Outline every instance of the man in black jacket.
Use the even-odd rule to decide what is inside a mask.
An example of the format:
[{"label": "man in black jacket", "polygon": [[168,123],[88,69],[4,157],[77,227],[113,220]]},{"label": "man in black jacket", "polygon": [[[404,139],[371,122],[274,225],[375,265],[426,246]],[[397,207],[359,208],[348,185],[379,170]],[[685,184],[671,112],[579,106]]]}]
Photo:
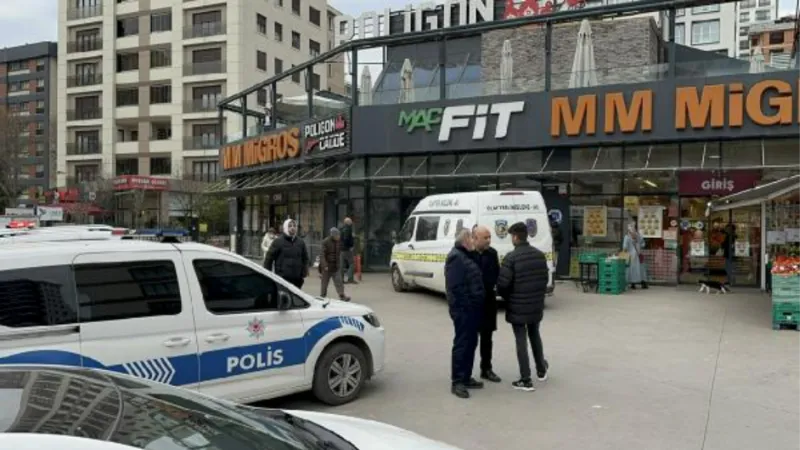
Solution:
[{"label": "man in black jacket", "polygon": [[354,249],[355,243],[352,218],[346,217],[344,220],[344,225],[341,230],[341,261],[340,270],[344,271],[342,276],[345,284],[357,284],[354,277]]},{"label": "man in black jacket", "polygon": [[309,257],[304,241],[297,236],[297,225],[295,221],[291,219],[287,219],[283,225],[283,234],[274,240],[270,246],[265,259],[264,267],[270,270],[298,288],[302,288],[305,279],[308,275]]},{"label": "man in black jacket", "polygon": [[528,232],[525,223],[519,222],[512,225],[508,230],[515,248],[504,259],[501,265],[497,286],[498,292],[506,301],[506,319],[512,326],[515,337],[517,356],[521,374],[521,379],[512,383],[513,388],[529,391],[534,391],[531,374],[526,338],[530,340],[535,361],[538,381],[547,380],[549,364],[544,357],[543,346],[539,330],[540,323],[542,319],[549,271],[545,255],[527,242]]},{"label": "man in black jacket", "polygon": [[484,384],[472,377],[476,349],[478,342],[478,333],[482,315],[485,293],[480,269],[477,263],[470,230],[466,228],[457,234],[455,245],[446,258],[445,269],[445,282],[450,316],[453,321],[455,334],[452,350],[451,392],[459,398],[470,398],[468,389],[482,388]]},{"label": "man in black jacket", "polygon": [[473,229],[473,236],[478,264],[481,271],[484,285],[485,296],[483,313],[479,336],[480,346],[480,362],[481,378],[496,383],[501,383],[501,379],[492,369],[493,332],[497,330],[497,304],[495,288],[499,272],[499,260],[497,251],[491,247],[491,233],[488,227],[476,225]]}]

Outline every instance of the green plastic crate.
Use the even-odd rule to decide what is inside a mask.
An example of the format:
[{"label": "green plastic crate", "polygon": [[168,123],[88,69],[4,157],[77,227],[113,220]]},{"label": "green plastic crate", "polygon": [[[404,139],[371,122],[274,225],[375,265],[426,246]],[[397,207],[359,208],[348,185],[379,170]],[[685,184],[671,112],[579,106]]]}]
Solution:
[{"label": "green plastic crate", "polygon": [[773,311],[772,315],[773,323],[773,328],[780,328],[781,325],[792,325],[796,327],[800,324],[800,302],[778,302],[773,304]]},{"label": "green plastic crate", "polygon": [[602,295],[619,295],[625,292],[625,286],[606,286],[600,285],[597,292]]},{"label": "green plastic crate", "polygon": [[606,254],[597,252],[588,252],[584,253],[581,253],[579,257],[579,263],[599,263],[602,258],[603,260],[606,256]]},{"label": "green plastic crate", "polygon": [[790,276],[782,275],[773,275],[772,280],[772,296],[773,302],[800,302],[800,276],[794,275]]}]

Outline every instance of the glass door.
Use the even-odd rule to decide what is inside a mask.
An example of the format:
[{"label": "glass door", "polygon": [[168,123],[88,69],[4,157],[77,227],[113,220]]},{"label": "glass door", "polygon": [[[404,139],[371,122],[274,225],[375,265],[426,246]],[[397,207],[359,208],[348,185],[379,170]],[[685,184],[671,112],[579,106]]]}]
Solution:
[{"label": "glass door", "polygon": [[758,204],[753,206],[735,209],[731,211],[732,234],[733,238],[731,242],[732,250],[732,281],[734,285],[751,287],[760,286],[760,266],[763,252],[761,250],[761,208]]}]

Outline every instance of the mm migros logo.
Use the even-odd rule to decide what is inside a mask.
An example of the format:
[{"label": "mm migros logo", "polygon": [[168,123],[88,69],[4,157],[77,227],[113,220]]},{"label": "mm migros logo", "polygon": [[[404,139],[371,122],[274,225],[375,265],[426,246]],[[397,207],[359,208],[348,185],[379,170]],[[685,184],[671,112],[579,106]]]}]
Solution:
[{"label": "mm migros logo", "polygon": [[497,115],[494,136],[495,140],[507,137],[511,116],[516,113],[524,112],[525,101],[510,102],[487,104],[477,104],[407,110],[400,111],[398,122],[398,126],[403,128],[410,134],[421,128],[430,133],[435,127],[439,127],[438,142],[448,142],[451,137],[452,129],[472,128],[472,140],[481,140],[485,138],[488,115]]}]

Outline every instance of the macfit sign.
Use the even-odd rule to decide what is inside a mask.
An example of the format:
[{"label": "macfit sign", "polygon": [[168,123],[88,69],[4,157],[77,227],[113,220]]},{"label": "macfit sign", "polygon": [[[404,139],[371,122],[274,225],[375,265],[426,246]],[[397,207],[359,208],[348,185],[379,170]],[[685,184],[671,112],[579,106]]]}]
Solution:
[{"label": "macfit sign", "polygon": [[348,112],[344,111],[329,117],[308,121],[300,125],[273,131],[229,144],[220,149],[220,162],[223,172],[230,174],[242,173],[295,164],[311,158],[322,158],[344,154],[350,152],[350,118]]},{"label": "macfit sign", "polygon": [[780,73],[723,77],[695,82],[691,79],[632,85],[599,87],[547,93],[470,98],[466,100],[354,108],[353,117],[355,125],[353,140],[354,153],[402,153],[516,148],[523,149],[564,146],[582,146],[615,143],[647,143],[655,141],[783,136],[800,136],[800,78],[795,71]]}]

